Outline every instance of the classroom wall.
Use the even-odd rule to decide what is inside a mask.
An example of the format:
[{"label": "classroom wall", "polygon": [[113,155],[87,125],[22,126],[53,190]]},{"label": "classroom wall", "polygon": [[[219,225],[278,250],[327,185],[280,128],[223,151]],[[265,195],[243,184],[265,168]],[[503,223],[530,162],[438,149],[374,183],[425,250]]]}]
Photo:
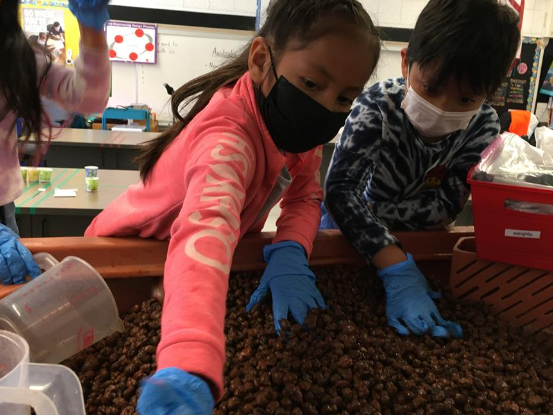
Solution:
[{"label": "classroom wall", "polygon": [[369,82],[369,86],[380,80],[398,77],[402,77],[401,70],[401,57],[400,53],[401,49],[407,46],[406,44],[396,43],[390,43],[386,42],[383,46],[379,63]]},{"label": "classroom wall", "polygon": [[[169,98],[162,85],[165,81],[175,88],[222,63],[226,57],[239,51],[253,35],[252,32],[159,25],[158,33],[159,65],[137,65],[117,62],[112,64],[112,96],[109,102],[110,106],[127,105],[138,103],[150,105],[162,123],[169,123],[172,119],[168,102]],[[412,29],[418,16],[426,4],[428,0],[360,0],[373,18],[377,26]],[[523,34],[527,36],[542,36],[551,19],[552,0],[526,0]],[[370,84],[380,80],[400,76],[400,50],[407,44],[385,42],[380,62],[371,80]]]},{"label": "classroom wall", "polygon": [[112,96],[109,101],[109,106],[125,106],[136,103],[149,105],[156,114],[161,122],[171,122],[172,116],[168,103],[170,97],[162,84],[167,83],[176,89],[185,83],[211,70],[221,64],[229,57],[234,56],[239,53],[253,35],[252,32],[197,28],[160,25],[158,29],[158,61],[157,65],[145,64],[133,64],[121,62],[112,62]]},{"label": "classroom wall", "polygon": [[415,25],[418,16],[429,0],[361,0],[361,2],[377,26],[384,27],[388,27],[412,29]]},{"label": "classroom wall", "polygon": [[[186,36],[177,35],[172,31],[168,33],[161,29],[158,41],[160,45],[168,45],[158,57],[159,65],[139,65],[117,62],[112,63],[112,95],[108,105],[112,107],[125,106],[135,103],[148,104],[156,114],[161,123],[169,123],[172,119],[169,103],[169,98],[163,86],[164,81],[176,88],[189,80],[206,72],[224,61],[225,56],[237,52],[247,43],[249,36],[242,33],[232,33],[235,37],[229,39],[230,33],[221,34],[214,30],[216,36],[210,38],[202,37],[205,33],[195,33],[198,37],[190,36],[195,31],[189,28]],[[401,76],[400,57],[399,51],[406,45],[397,43],[384,43],[380,61],[368,85],[370,85],[379,80]]]},{"label": "classroom wall", "polygon": [[[426,0],[360,0],[378,26],[412,29],[415,25],[418,16],[428,1]],[[546,37],[550,35],[549,30],[550,22],[552,19],[553,4],[552,0],[526,0],[522,31],[523,36],[527,36]]]},{"label": "classroom wall", "polygon": [[[255,17],[258,0],[112,0],[112,5],[135,7],[156,8],[194,12],[225,14],[235,14]],[[379,27],[413,28],[417,17],[426,4],[428,0],[360,0]],[[551,0],[525,0],[525,20],[523,28],[523,36],[550,36],[549,29],[553,7]],[[262,11],[266,8],[270,0],[259,0]]]},{"label": "classroom wall", "polygon": [[551,36],[551,23],[553,20],[552,12],[553,12],[553,0],[526,0],[525,7],[525,13],[523,23],[522,32],[524,36],[547,37]]},{"label": "classroom wall", "polygon": [[197,12],[204,13],[225,14],[247,16],[256,16],[257,0],[111,0],[111,5],[133,7],[138,7],[154,9],[165,9],[179,11]]}]

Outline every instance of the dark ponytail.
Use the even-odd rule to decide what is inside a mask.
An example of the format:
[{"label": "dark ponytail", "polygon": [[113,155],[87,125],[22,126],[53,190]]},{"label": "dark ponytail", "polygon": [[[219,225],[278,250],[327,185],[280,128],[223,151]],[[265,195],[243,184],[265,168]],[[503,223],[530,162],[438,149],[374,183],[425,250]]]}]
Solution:
[{"label": "dark ponytail", "polygon": [[[376,29],[368,14],[357,0],[272,0],[269,6],[266,22],[257,35],[270,40],[274,55],[278,56],[286,47],[291,40],[300,39],[306,45],[324,34],[324,26],[319,30],[314,30],[321,22],[323,18],[327,16],[345,20],[366,31],[367,37],[375,42],[373,61],[377,63],[380,52],[380,40]],[[220,88],[234,84],[248,71],[248,63],[251,41],[239,55],[217,69],[193,80],[180,87],[171,98],[171,106],[173,114],[177,121],[170,129],[145,145],[138,159],[142,181],[146,182],[156,162],[173,141],[195,116],[207,106],[213,96]],[[187,107],[193,103],[192,107],[185,116],[180,115],[180,110]]]},{"label": "dark ponytail", "polygon": [[[17,118],[21,118],[23,122],[24,141],[28,140],[31,134],[35,134],[36,146],[34,163],[37,164],[42,154],[42,140],[44,123],[48,126],[49,130],[48,138],[51,136],[51,127],[46,116],[43,116],[40,90],[51,64],[46,51],[44,51],[48,64],[43,73],[39,75],[36,60],[35,51],[27,39],[19,23],[19,0],[1,0],[0,9],[0,93],[5,97],[6,105],[0,112],[0,120],[6,117],[10,112],[14,112]],[[15,123],[10,128],[11,132],[15,127]]]},{"label": "dark ponytail", "polygon": [[[215,93],[221,88],[237,81],[248,69],[249,45],[236,58],[211,72],[203,75],[185,84],[175,91],[171,98],[171,107],[173,115],[177,121],[165,132],[155,139],[145,144],[143,151],[137,158],[140,168],[141,180],[146,181],[153,167],[164,151],[179,134],[203,108],[205,108]],[[180,109],[194,103],[193,106],[184,117],[180,114]]]}]

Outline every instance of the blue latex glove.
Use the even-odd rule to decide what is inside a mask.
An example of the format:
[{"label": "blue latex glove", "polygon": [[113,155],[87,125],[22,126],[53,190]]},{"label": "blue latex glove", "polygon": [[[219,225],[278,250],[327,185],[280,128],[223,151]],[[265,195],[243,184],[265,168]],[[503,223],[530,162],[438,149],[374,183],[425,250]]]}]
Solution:
[{"label": "blue latex glove", "polygon": [[[386,312],[389,325],[397,330],[400,335],[409,335],[410,331],[420,336],[428,331],[435,337],[449,337],[450,333],[453,337],[460,338],[464,335],[461,326],[454,322],[443,320],[433,300],[440,298],[440,294],[430,290],[424,276],[416,266],[411,254],[407,254],[407,260],[403,262],[390,266],[378,272],[378,276],[382,279],[387,297]],[[405,322],[404,326],[401,321]]]},{"label": "blue latex glove", "polygon": [[19,241],[19,236],[6,226],[0,223],[0,280],[3,285],[20,284],[24,283],[27,275],[30,275],[33,279],[41,274],[41,270],[34,260],[29,250]]},{"label": "blue latex glove", "polygon": [[309,268],[304,248],[296,242],[290,241],[284,241],[264,247],[264,256],[267,266],[257,289],[252,295],[245,311],[250,311],[253,306],[261,302],[270,289],[273,299],[273,314],[276,333],[280,333],[280,320],[288,318],[289,311],[299,324],[303,324],[308,311],[313,308],[326,308],[323,298],[315,284],[316,277]]},{"label": "blue latex glove", "polygon": [[142,388],[142,392],[138,401],[137,410],[140,415],[211,415],[213,411],[215,403],[210,389],[207,383],[198,377],[176,368],[167,368],[159,371],[147,380],[141,383]]},{"label": "blue latex glove", "polygon": [[107,20],[109,20],[108,7],[109,0],[69,0],[69,9],[75,16],[80,23],[84,26],[100,31],[104,30],[104,25]]}]

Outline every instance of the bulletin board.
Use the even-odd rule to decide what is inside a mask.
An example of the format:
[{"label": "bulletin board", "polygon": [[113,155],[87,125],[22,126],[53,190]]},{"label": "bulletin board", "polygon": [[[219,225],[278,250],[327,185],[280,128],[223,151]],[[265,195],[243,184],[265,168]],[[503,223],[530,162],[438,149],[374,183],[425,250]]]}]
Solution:
[{"label": "bulletin board", "polygon": [[[78,23],[76,19],[70,11],[66,1],[44,0],[21,0],[21,12],[20,14],[21,24],[27,36],[31,42],[36,42],[45,47],[50,51],[55,63],[72,66],[79,52],[80,33]],[[61,28],[61,33],[56,36],[52,36],[51,27],[54,23],[58,23]]]},{"label": "bulletin board", "polygon": [[542,93],[541,90],[544,85],[546,80],[550,81],[553,74],[549,74],[551,66],[553,65],[553,41],[550,40],[544,50],[543,57],[543,64],[540,72],[540,76],[538,84],[538,87],[540,90],[537,101],[539,103],[547,103],[551,97],[551,95]]},{"label": "bulletin board", "polygon": [[509,110],[527,110],[532,112],[535,104],[535,95],[540,59],[543,49],[540,38],[532,38],[524,37],[523,42],[520,60],[515,67],[508,78],[504,81],[495,95],[488,101],[493,108],[500,114]]}]

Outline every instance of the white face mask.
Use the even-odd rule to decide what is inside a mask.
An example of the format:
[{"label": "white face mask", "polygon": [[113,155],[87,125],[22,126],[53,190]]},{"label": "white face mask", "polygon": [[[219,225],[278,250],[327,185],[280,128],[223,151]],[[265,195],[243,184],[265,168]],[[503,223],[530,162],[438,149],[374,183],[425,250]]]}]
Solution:
[{"label": "white face mask", "polygon": [[462,112],[449,112],[443,111],[436,107],[416,93],[412,87],[409,87],[405,97],[400,106],[405,112],[408,118],[415,128],[424,136],[429,138],[445,136],[459,130],[465,130],[474,116],[480,111],[480,108],[474,111]]}]

